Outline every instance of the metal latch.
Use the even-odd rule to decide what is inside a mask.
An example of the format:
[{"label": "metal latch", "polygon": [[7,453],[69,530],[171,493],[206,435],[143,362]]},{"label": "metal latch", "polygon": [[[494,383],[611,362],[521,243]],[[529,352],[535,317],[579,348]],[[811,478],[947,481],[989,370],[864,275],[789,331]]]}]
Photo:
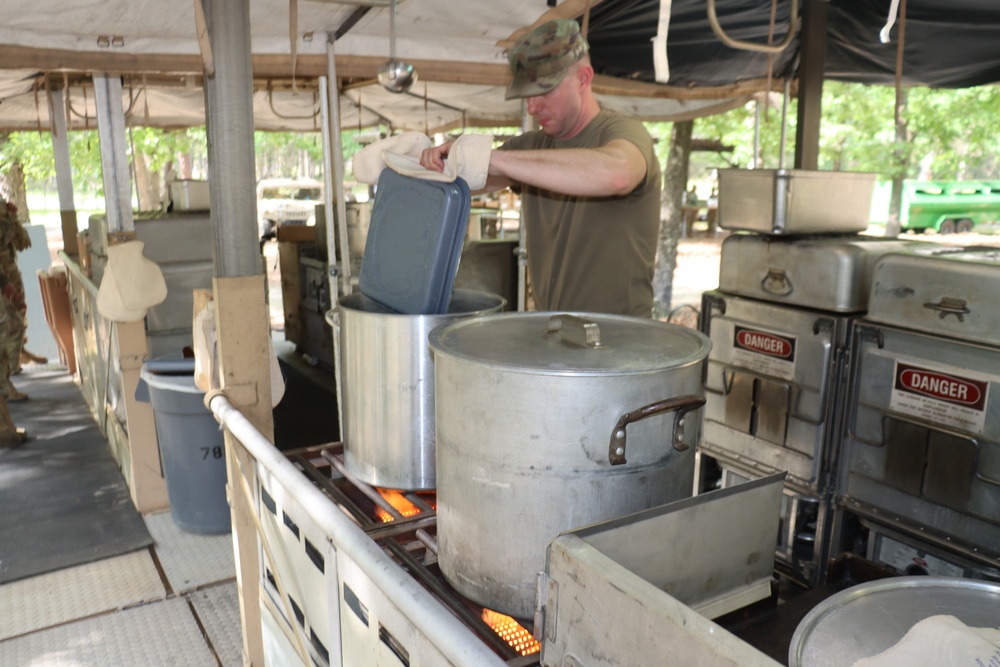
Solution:
[{"label": "metal latch", "polygon": [[959,322],[964,322],[964,315],[972,312],[967,306],[967,300],[948,297],[942,297],[940,301],[936,304],[932,303],[925,303],[924,307],[930,309],[939,311],[939,317],[943,319],[950,314],[954,314]]},{"label": "metal latch", "polygon": [[778,296],[789,296],[793,291],[793,287],[790,279],[784,269],[770,268],[761,282],[761,289],[765,292]]}]

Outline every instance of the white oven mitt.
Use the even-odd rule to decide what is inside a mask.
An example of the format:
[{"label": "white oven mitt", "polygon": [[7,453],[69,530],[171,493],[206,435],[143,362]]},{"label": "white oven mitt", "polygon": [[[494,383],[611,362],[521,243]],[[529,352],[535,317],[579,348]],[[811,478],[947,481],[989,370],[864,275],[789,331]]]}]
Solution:
[{"label": "white oven mitt", "polygon": [[[494,136],[479,134],[464,134],[457,138],[451,147],[442,172],[427,169],[420,165],[419,160],[421,152],[432,145],[430,139],[421,133],[404,133],[369,145],[354,156],[354,174],[360,182],[376,183],[383,167],[388,167],[403,175],[440,182],[452,182],[458,177],[462,177],[473,191],[485,188]],[[366,156],[361,153],[374,149]],[[359,156],[361,170],[359,174]]]},{"label": "white oven mitt", "polygon": [[167,298],[167,287],[159,266],[141,254],[145,243],[135,240],[107,247],[108,263],[99,290],[97,303],[99,312],[112,321],[132,322],[142,320],[148,308],[162,303]]},{"label": "white oven mitt", "polygon": [[937,615],[925,619],[914,625],[898,643],[878,655],[857,661],[853,667],[974,667],[1000,663],[1000,629],[986,628],[972,628],[952,615]]}]

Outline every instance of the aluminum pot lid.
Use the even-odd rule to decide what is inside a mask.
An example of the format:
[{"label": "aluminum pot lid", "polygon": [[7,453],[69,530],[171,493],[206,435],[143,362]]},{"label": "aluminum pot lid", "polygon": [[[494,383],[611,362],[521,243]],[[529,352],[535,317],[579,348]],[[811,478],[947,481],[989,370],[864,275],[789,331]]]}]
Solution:
[{"label": "aluminum pot lid", "polygon": [[445,355],[476,364],[523,372],[550,374],[598,374],[649,373],[685,366],[703,361],[711,349],[711,342],[705,335],[693,329],[643,318],[606,314],[533,312],[529,313],[504,313],[468,319],[436,327],[429,335],[429,342],[434,355]]}]

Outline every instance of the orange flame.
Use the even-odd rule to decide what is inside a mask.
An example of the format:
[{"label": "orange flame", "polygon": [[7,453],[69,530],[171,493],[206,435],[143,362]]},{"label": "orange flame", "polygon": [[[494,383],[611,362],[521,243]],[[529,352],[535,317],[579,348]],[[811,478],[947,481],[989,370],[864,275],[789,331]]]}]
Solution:
[{"label": "orange flame", "polygon": [[482,614],[482,620],[488,625],[505,641],[522,656],[530,655],[540,651],[540,644],[534,638],[530,632],[522,626],[513,618],[485,608]]},{"label": "orange flame", "polygon": [[[404,517],[412,516],[421,512],[421,509],[404,496],[402,492],[394,489],[376,488],[381,497],[385,500]],[[390,514],[381,508],[376,507],[376,517],[385,524],[394,521],[394,517]],[[433,509],[436,505],[433,494],[418,493]]]}]

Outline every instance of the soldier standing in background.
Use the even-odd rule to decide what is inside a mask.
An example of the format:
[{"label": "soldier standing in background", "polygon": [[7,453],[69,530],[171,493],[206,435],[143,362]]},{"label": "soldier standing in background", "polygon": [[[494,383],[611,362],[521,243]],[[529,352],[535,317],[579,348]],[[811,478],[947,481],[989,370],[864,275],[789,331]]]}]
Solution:
[{"label": "soldier standing in background", "polygon": [[[17,253],[30,246],[30,237],[16,216],[17,208],[0,198],[0,295],[0,364],[0,395],[7,401],[24,401],[29,397],[15,388],[10,380],[10,376],[19,370],[24,340],[26,305],[23,281],[17,265]],[[0,414],[0,429],[3,429],[3,420]]]},{"label": "soldier standing in background", "polygon": [[[15,388],[10,380],[10,376],[17,371],[24,339],[25,327],[24,314],[26,307],[20,273],[16,265],[16,255],[18,251],[31,245],[27,233],[16,217],[16,209],[0,197],[0,448],[17,447],[27,439],[27,433],[13,424],[7,406],[8,401],[27,400],[27,396]],[[11,278],[16,275],[16,282]]]}]

